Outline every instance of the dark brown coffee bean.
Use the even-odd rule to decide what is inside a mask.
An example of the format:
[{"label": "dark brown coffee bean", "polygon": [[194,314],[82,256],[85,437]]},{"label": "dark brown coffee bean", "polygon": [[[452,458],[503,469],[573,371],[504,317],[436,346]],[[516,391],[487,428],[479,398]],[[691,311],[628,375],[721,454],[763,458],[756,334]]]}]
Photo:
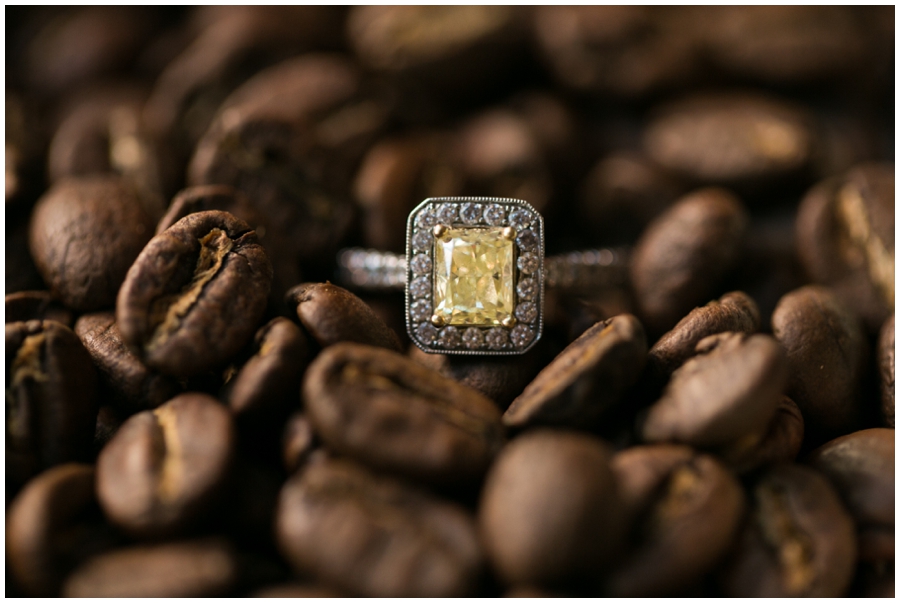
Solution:
[{"label": "dark brown coffee bean", "polygon": [[739,528],[745,507],[742,489],[733,476],[712,457],[697,453],[684,446],[659,445],[633,447],[616,454],[611,463],[627,513],[634,518],[631,531],[631,546],[620,554],[620,561],[605,580],[604,592],[610,596],[624,597],[657,596],[680,592],[696,583],[721,560],[730,547]]},{"label": "dark brown coffee bean", "polygon": [[814,144],[809,117],[799,108],[775,99],[756,94],[716,94],[689,97],[660,108],[654,119],[648,124],[643,141],[646,152],[656,163],[698,184],[718,184],[754,190],[797,173],[809,163]]},{"label": "dark brown coffee bean", "polygon": [[625,314],[600,322],[589,329],[565,349],[538,375],[512,403],[503,415],[503,422],[507,427],[518,428],[539,424],[550,424],[589,429],[597,426],[604,416],[619,404],[626,390],[634,384],[640,374],[646,359],[647,344],[643,327],[635,317]]},{"label": "dark brown coffee bean", "polygon": [[94,468],[88,465],[69,463],[49,469],[31,481],[18,495],[8,510],[6,540],[7,567],[11,572],[16,584],[30,597],[57,597],[63,580],[74,567],[86,558],[115,544],[115,537],[104,521],[94,494]]},{"label": "dark brown coffee bean", "polygon": [[67,327],[54,321],[32,321],[6,324],[6,477],[12,484],[20,484],[41,470],[66,462],[87,460],[90,454],[97,413],[97,375],[90,358],[76,335]]},{"label": "dark brown coffee bean", "polygon": [[538,430],[526,434],[514,440],[499,454],[486,479],[479,507],[479,525],[481,537],[493,567],[504,583],[554,587],[593,576],[608,564],[624,534],[622,513],[610,465],[611,449],[601,440],[574,432]]},{"label": "dark brown coffee bean", "polygon": [[229,413],[217,400],[203,394],[190,393],[180,395],[155,410],[138,413],[126,421],[97,458],[97,492],[100,503],[109,519],[131,535],[144,538],[158,538],[185,533],[212,508],[219,502],[218,496],[229,473],[235,444],[232,422]]},{"label": "dark brown coffee bean", "polygon": [[20,291],[14,293],[10,293],[5,296],[5,323],[22,322],[33,320],[53,320],[71,328],[73,323],[73,316],[72,311],[54,300],[48,291]]},{"label": "dark brown coffee bean", "polygon": [[728,445],[717,449],[716,454],[723,462],[737,474],[743,474],[756,469],[794,461],[800,451],[804,434],[804,420],[799,408],[789,397],[783,395],[775,414],[764,432],[750,433]]},{"label": "dark brown coffee bean", "polygon": [[717,333],[730,332],[753,334],[760,328],[760,315],[756,304],[752,298],[740,291],[734,291],[693,310],[686,316],[670,331],[661,337],[648,352],[648,364],[657,375],[669,376],[688,359],[696,353],[695,349],[697,344],[706,337]]},{"label": "dark brown coffee bean", "polygon": [[295,570],[357,596],[395,597],[464,596],[473,592],[483,562],[474,519],[460,507],[440,500],[400,482],[376,476],[346,461],[324,461],[308,465],[306,469],[290,478],[281,491],[276,526],[277,538],[283,555]]},{"label": "dark brown coffee bean", "polygon": [[859,166],[845,174],[825,181],[812,188],[805,196],[798,211],[796,222],[797,250],[803,266],[815,282],[828,285],[843,302],[854,309],[865,321],[870,332],[877,332],[894,307],[894,221],[895,217],[894,168],[892,164],[869,164]]},{"label": "dark brown coffee bean", "polygon": [[66,580],[63,590],[63,596],[96,598],[103,597],[210,597],[229,596],[237,580],[240,570],[239,562],[232,546],[222,539],[204,539],[152,545],[136,545],[115,550],[93,558],[76,569]]},{"label": "dark brown coffee bean", "polygon": [[282,460],[284,469],[290,474],[294,473],[305,464],[316,447],[317,441],[312,425],[305,413],[301,412],[296,412],[288,418],[284,427]]},{"label": "dark brown coffee bean", "polygon": [[881,396],[881,415],[885,424],[893,428],[895,424],[895,325],[894,314],[883,324],[878,341],[877,360],[880,378]]},{"label": "dark brown coffee bean", "polygon": [[817,286],[806,286],[783,296],[772,317],[772,332],[786,350],[790,374],[787,393],[798,405],[803,413],[809,438],[821,442],[825,439],[852,431],[858,424],[861,412],[860,381],[866,354],[865,338],[857,317],[830,290]]},{"label": "dark brown coffee bean", "polygon": [[112,311],[82,315],[75,324],[75,331],[90,355],[99,372],[101,389],[101,395],[106,403],[112,404],[126,414],[157,407],[171,398],[181,391],[182,387],[175,379],[152,371],[137,358],[125,345],[122,340]]},{"label": "dark brown coffee bean", "polygon": [[234,355],[252,336],[264,312],[272,277],[271,265],[253,230],[244,222],[225,212],[210,211],[190,214],[150,241],[129,270],[118,296],[116,318],[122,339],[150,368],[178,377],[190,377],[221,365]]},{"label": "dark brown coffee bean", "polygon": [[837,490],[853,517],[859,534],[859,553],[862,560],[874,562],[894,559],[895,506],[895,433],[893,429],[874,428],[860,431],[832,440],[812,452],[807,462],[828,477]]},{"label": "dark brown coffee bean", "polygon": [[727,596],[746,597],[837,597],[845,594],[852,578],[856,560],[856,543],[852,519],[844,509],[839,498],[826,479],[816,472],[798,465],[785,465],[771,470],[757,482],[752,491],[752,510],[735,548],[721,573],[721,586]]},{"label": "dark brown coffee bean", "polygon": [[504,440],[499,411],[491,401],[475,391],[422,366],[403,356],[380,348],[342,342],[324,350],[309,367],[303,386],[305,407],[317,433],[328,447],[372,467],[443,487],[455,484],[471,484],[479,481]]},{"label": "dark brown coffee bean", "polygon": [[650,224],[636,245],[631,265],[632,284],[645,324],[650,332],[668,331],[694,307],[709,300],[721,278],[735,263],[748,220],[746,212],[738,199],[724,189],[701,189],[684,197]]},{"label": "dark brown coffee bean", "polygon": [[323,348],[344,341],[383,347],[397,351],[401,349],[400,341],[395,332],[382,321],[364,301],[344,288],[327,283],[305,283],[292,288],[286,296],[289,306],[296,308],[297,315],[306,332]]},{"label": "dark brown coffee bean", "polygon": [[66,305],[76,310],[87,311],[111,307],[128,269],[152,234],[153,224],[134,192],[120,178],[113,176],[91,176],[64,180],[55,184],[38,202],[32,214],[29,237],[29,245],[36,264],[52,293]]},{"label": "dark brown coffee bean", "polygon": [[788,372],[783,349],[771,336],[729,333],[707,336],[696,345],[697,355],[676,370],[661,399],[650,408],[642,427],[642,439],[651,442],[678,442],[704,448],[728,446],[745,437],[764,435],[775,413],[787,382]]}]

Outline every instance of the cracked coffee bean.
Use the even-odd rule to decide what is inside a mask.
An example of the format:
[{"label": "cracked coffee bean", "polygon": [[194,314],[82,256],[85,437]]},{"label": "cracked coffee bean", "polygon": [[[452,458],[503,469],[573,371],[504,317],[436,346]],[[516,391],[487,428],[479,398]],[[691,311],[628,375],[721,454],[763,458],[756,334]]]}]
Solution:
[{"label": "cracked coffee bean", "polygon": [[723,447],[716,450],[717,456],[739,476],[757,469],[769,467],[779,464],[793,462],[797,457],[803,443],[804,431],[804,420],[799,408],[788,396],[781,396],[781,400],[773,417],[764,431],[750,433]]},{"label": "cracked coffee bean", "polygon": [[877,359],[880,378],[881,404],[881,415],[886,426],[893,428],[895,424],[895,320],[893,314],[882,327],[878,342]]},{"label": "cracked coffee bean", "polygon": [[253,230],[244,222],[225,212],[209,211],[190,214],[150,241],[132,265],[119,292],[116,308],[116,320],[122,339],[147,366],[164,374],[182,378],[194,376],[223,365],[251,338],[264,312],[272,278],[272,267]]}]

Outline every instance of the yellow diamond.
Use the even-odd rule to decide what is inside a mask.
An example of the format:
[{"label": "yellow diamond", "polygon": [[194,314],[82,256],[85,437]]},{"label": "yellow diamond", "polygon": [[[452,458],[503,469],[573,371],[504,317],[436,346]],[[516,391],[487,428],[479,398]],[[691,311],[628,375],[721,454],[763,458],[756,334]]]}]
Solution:
[{"label": "yellow diamond", "polygon": [[511,316],[514,308],[514,243],[502,236],[502,228],[450,228],[436,238],[434,252],[434,312],[450,325],[499,325],[506,318]]}]

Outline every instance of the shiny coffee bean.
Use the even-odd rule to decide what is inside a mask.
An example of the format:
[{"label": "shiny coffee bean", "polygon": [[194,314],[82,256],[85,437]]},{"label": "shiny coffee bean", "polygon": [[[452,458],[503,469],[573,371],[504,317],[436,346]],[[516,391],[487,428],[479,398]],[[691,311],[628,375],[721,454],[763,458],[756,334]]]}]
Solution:
[{"label": "shiny coffee bean", "polygon": [[251,338],[264,312],[272,277],[271,265],[253,230],[244,222],[225,212],[209,211],[190,214],[150,241],[131,267],[119,292],[116,308],[116,321],[123,341],[149,367],[162,373],[178,377],[190,377],[222,365]]},{"label": "shiny coffee bean", "polygon": [[650,408],[642,427],[642,437],[649,442],[679,442],[703,448],[715,448],[732,444],[744,437],[764,435],[775,413],[788,379],[788,372],[783,349],[772,337],[760,334],[721,333],[703,338],[696,346],[697,354],[675,371],[661,399]]},{"label": "shiny coffee bean", "polygon": [[19,291],[14,293],[8,293],[5,297],[5,323],[22,322],[33,320],[53,320],[71,328],[73,324],[73,312],[53,299],[48,291]]},{"label": "shiny coffee bean", "polygon": [[820,443],[829,437],[850,432],[859,424],[861,411],[860,384],[866,353],[866,345],[862,328],[856,315],[829,290],[818,286],[806,286],[789,293],[781,299],[772,316],[773,334],[786,350],[790,375],[786,393],[797,403],[803,414],[809,438]]},{"label": "shiny coffee bean", "polygon": [[546,367],[539,374],[511,404],[504,414],[503,421],[507,427],[518,428],[540,424],[549,424],[588,429],[596,427],[603,417],[620,403],[626,390],[635,383],[645,363],[647,344],[643,327],[635,317],[626,314],[597,323],[572,343]]},{"label": "shiny coffee bean", "polygon": [[852,578],[856,560],[856,542],[852,518],[844,508],[837,494],[822,475],[808,468],[796,465],[785,465],[769,470],[753,487],[751,493],[751,511],[735,547],[720,573],[721,586],[726,596],[747,597],[837,597],[845,594]]},{"label": "shiny coffee bean", "polygon": [[325,461],[311,464],[288,480],[282,489],[277,513],[276,532],[280,548],[285,558],[295,570],[356,596],[400,597],[456,597],[473,593],[483,562],[474,520],[464,509],[391,479],[376,476],[349,461]]},{"label": "shiny coffee bean", "polygon": [[97,494],[102,508],[111,521],[128,533],[140,538],[162,538],[186,533],[197,527],[207,512],[221,503],[219,496],[230,470],[235,446],[234,431],[229,413],[217,400],[202,394],[188,393],[180,395],[154,410],[138,413],[127,420],[100,453],[97,463]]},{"label": "shiny coffee bean", "polygon": [[601,440],[576,432],[536,430],[517,438],[501,451],[486,478],[479,507],[479,525],[481,537],[493,567],[503,583],[553,587],[592,577],[606,567],[624,536],[622,511],[610,465],[611,449]]},{"label": "shiny coffee bean", "polygon": [[374,468],[442,487],[458,484],[472,484],[481,479],[504,440],[499,411],[493,403],[475,390],[462,385],[391,351],[357,344],[341,343],[325,349],[309,367],[303,386],[304,404],[310,420],[327,447]]},{"label": "shiny coffee bean", "polygon": [[881,402],[881,415],[885,425],[893,428],[895,424],[895,325],[894,314],[883,324],[878,341],[877,360],[880,378]]},{"label": "shiny coffee bean", "polygon": [[29,235],[29,246],[37,267],[52,293],[67,306],[80,311],[88,311],[109,308],[115,303],[116,295],[130,266],[152,235],[153,223],[133,190],[117,176],[87,176],[61,180],[46,192],[37,203],[32,214]]},{"label": "shiny coffee bean", "polygon": [[6,475],[8,483],[21,484],[41,470],[70,461],[83,461],[89,459],[97,414],[97,375],[90,358],[76,335],[62,324],[50,320],[11,323],[6,325]]},{"label": "shiny coffee bean", "polygon": [[781,400],[773,417],[764,431],[750,433],[715,451],[718,457],[737,474],[742,474],[761,468],[794,461],[800,451],[804,434],[804,420],[799,408],[788,396],[781,396]]}]

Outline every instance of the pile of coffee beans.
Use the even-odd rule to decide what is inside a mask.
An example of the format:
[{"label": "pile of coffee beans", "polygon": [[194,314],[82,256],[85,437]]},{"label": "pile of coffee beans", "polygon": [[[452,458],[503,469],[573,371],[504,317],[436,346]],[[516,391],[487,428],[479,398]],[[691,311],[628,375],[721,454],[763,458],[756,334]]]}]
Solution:
[{"label": "pile of coffee beans", "polygon": [[[102,7],[7,7],[6,154],[6,596],[150,597],[503,596],[894,596],[895,500],[894,7],[884,6],[623,7],[613,6]],[[627,249],[627,282],[591,291],[546,291],[544,337],[519,357],[446,356],[419,351],[405,333],[403,291],[355,291],[340,281],[336,253],[347,246],[404,252],[406,216],[422,199],[459,194],[527,199],[545,218],[548,255],[605,246]]]}]

